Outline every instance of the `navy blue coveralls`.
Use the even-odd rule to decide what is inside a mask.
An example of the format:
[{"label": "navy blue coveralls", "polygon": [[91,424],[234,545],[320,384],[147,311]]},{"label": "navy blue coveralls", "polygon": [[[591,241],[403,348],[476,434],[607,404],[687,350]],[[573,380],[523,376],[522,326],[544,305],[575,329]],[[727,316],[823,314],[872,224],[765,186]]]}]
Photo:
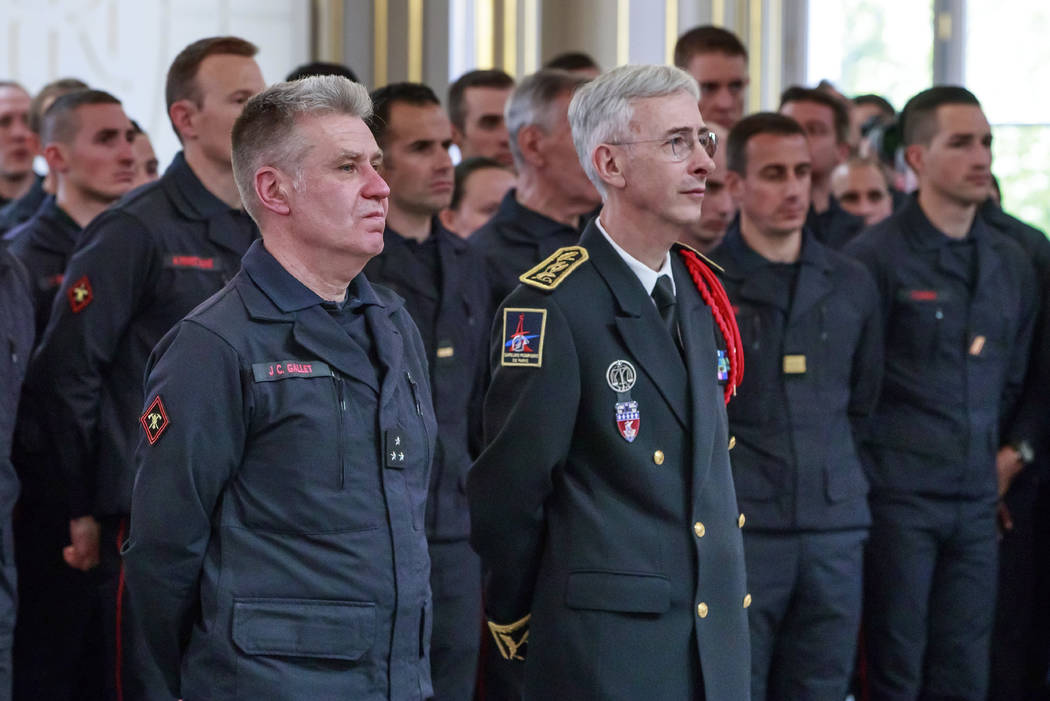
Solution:
[{"label": "navy blue coveralls", "polygon": [[[82,572],[67,565],[62,556],[62,548],[69,544],[69,518],[59,466],[48,463],[52,438],[42,413],[38,389],[44,378],[27,376],[21,403],[12,459],[23,485],[15,524],[16,554],[19,576],[19,613],[15,636],[14,658],[15,662],[14,698],[34,701],[40,698],[94,700],[102,696],[104,662],[99,641],[90,634],[100,630],[94,605],[99,578],[97,572]],[[54,196],[47,196],[34,216],[5,235],[9,251],[21,260],[30,274],[37,339],[42,337],[69,259],[80,236],[82,228],[57,205]],[[39,364],[32,366],[32,373],[47,372]]]},{"label": "navy blue coveralls", "polygon": [[403,237],[388,226],[384,235],[384,250],[364,268],[369,280],[389,287],[405,299],[405,307],[419,328],[430,369],[431,387],[439,430],[437,448],[430,480],[426,523],[431,560],[431,585],[435,607],[431,658],[435,699],[469,701],[473,698],[482,618],[480,561],[469,545],[470,518],[465,489],[467,473],[481,446],[481,413],[487,361],[487,337],[492,320],[483,259],[467,242],[444,229],[434,217],[430,236],[421,243]]},{"label": "navy blue coveralls", "polygon": [[249,216],[228,206],[206,189],[179,153],[160,180],[137,189],[88,224],[69,263],[43,339],[33,361],[40,364],[41,392],[50,430],[52,450],[65,482],[69,518],[93,515],[102,523],[100,592],[105,640],[107,696],[126,699],[169,699],[137,635],[135,611],[123,606],[119,546],[125,537],[134,475],[132,455],[137,438],[146,361],[155,344],[186,314],[225,284],[239,269],[241,257],[258,233]]},{"label": "navy blue coveralls", "polygon": [[805,224],[806,228],[812,232],[816,239],[829,248],[839,251],[865,228],[865,218],[853,214],[845,210],[834,196],[829,195],[829,208],[818,214],[811,204]]},{"label": "navy blue coveralls", "polygon": [[28,273],[19,261],[7,251],[0,250],[0,330],[4,343],[4,350],[0,354],[0,456],[0,701],[11,699],[12,677],[12,653],[17,603],[17,582],[12,524],[12,513],[19,495],[19,482],[10,460],[12,442],[22,385],[34,339],[34,333]]},{"label": "navy blue coveralls", "polygon": [[748,612],[752,655],[752,700],[793,699],[840,701],[846,697],[853,665],[861,610],[863,542],[870,524],[866,480],[854,440],[874,407],[881,378],[883,353],[878,295],[870,275],[860,264],[825,247],[806,229],[798,262],[790,264],[771,263],[747,245],[736,222],[731,226],[723,243],[709,255],[726,270],[722,281],[735,308],[745,353],[746,378],[728,408],[730,431],[735,437],[732,466],[739,505],[747,519],[743,533],[749,588],[755,600]]},{"label": "navy blue coveralls", "polygon": [[431,690],[428,652],[431,622],[425,511],[430,464],[437,445],[423,343],[400,297],[358,275],[350,285],[344,305],[327,303],[290,275],[258,241],[244,257],[243,269],[226,288],[195,310],[162,340],[150,360],[140,435],[129,541],[124,554],[131,602],[142,617],[149,645],[172,695],[187,699],[294,701],[335,699],[409,701],[429,698]]},{"label": "navy blue coveralls", "polygon": [[866,561],[865,620],[872,698],[985,699],[988,690],[989,644],[995,606],[997,548],[996,515],[997,486],[995,456],[1023,389],[1039,295],[1035,274],[1020,247],[976,217],[966,238],[953,240],[932,226],[914,195],[902,209],[862,234],[845,249],[871,270],[882,300],[886,345],[884,385],[865,445],[873,521]]}]

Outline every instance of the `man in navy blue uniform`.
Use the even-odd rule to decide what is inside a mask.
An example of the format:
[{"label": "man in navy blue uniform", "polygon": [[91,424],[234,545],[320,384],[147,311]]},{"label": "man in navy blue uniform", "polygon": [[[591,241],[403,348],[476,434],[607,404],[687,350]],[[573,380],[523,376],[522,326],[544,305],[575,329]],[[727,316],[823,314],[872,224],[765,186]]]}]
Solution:
[{"label": "man in navy blue uniform", "polygon": [[22,384],[34,339],[34,333],[28,273],[19,261],[6,250],[0,250],[0,328],[4,343],[4,351],[0,358],[0,559],[0,660],[0,701],[11,700],[12,676],[12,647],[15,630],[17,599],[17,580],[12,532],[12,515],[19,492],[19,482],[10,460],[12,441]]},{"label": "man in navy blue uniform", "polygon": [[405,700],[430,698],[429,646],[431,619],[424,509],[437,429],[432,409],[425,347],[401,299],[387,289],[371,285],[361,270],[382,248],[389,189],[377,171],[382,155],[365,122],[372,107],[365,88],[340,76],[319,76],[275,85],[249,102],[233,133],[235,173],[245,206],[258,223],[264,240],[253,244],[232,282],[177,325],[160,343],[150,361],[140,434],[130,536],[125,555],[131,599],[143,616],[148,642],[171,693],[178,697],[289,701],[306,699]]},{"label": "man in navy blue uniform", "polygon": [[506,120],[510,135],[510,146],[518,176],[516,186],[505,195],[495,216],[471,236],[470,240],[485,256],[494,307],[518,285],[518,276],[559,248],[576,243],[585,224],[601,201],[598,194],[581,167],[572,143],[572,137],[567,115],[568,105],[576,89],[587,82],[586,78],[556,70],[542,70],[523,79],[511,95],[506,108]]},{"label": "man in navy blue uniform", "polygon": [[713,273],[694,252],[674,244],[698,219],[716,140],[701,119],[696,81],[680,68],[630,65],[609,71],[575,92],[569,111],[574,142],[587,175],[604,196],[603,212],[584,232],[578,246],[565,247],[521,276],[523,283],[503,303],[492,330],[492,382],[485,404],[486,447],[468,477],[473,542],[484,564],[486,608],[493,640],[505,658],[524,669],[526,699],[661,699],[739,701],[749,698],[749,650],[741,520],[733,490],[724,402],[739,383],[739,341],[728,300]]},{"label": "man in navy blue uniform", "polygon": [[846,697],[853,668],[861,611],[863,545],[870,523],[867,483],[853,438],[875,406],[882,370],[881,322],[876,288],[864,266],[822,245],[805,225],[813,163],[802,126],[780,114],[758,113],[738,122],[729,135],[727,185],[741,208],[723,243],[710,255],[724,270],[725,288],[735,308],[745,355],[747,379],[728,408],[730,430],[736,440],[731,462],[738,501],[748,520],[743,532],[749,588],[755,599],[748,612],[752,655],[751,699],[758,701],[785,699],[840,701]]},{"label": "man in navy blue uniform", "polygon": [[[41,396],[32,392],[45,378],[28,377],[21,407],[13,460],[23,482],[16,532],[20,601],[15,650],[16,669],[14,698],[71,698],[75,692],[80,699],[97,698],[101,692],[103,668],[98,642],[90,636],[96,576],[70,567],[63,558],[63,547],[69,543],[69,522],[57,466],[47,463],[52,440],[40,411]],[[33,284],[33,299],[37,336],[42,335],[68,262],[84,227],[133,187],[133,125],[114,96],[101,91],[84,89],[55,99],[42,120],[41,135],[56,193],[47,196],[35,216],[7,234],[9,250],[25,264]],[[39,363],[33,373],[47,372]],[[71,668],[70,659],[85,662]]]},{"label": "man in navy blue uniform", "polygon": [[997,547],[996,518],[998,449],[1033,438],[1018,434],[1012,418],[1023,388],[1039,295],[1035,272],[1021,248],[977,216],[991,186],[991,129],[976,98],[962,87],[934,87],[911,98],[901,117],[907,162],[919,179],[919,190],[900,210],[856,239],[846,248],[871,270],[882,300],[886,345],[883,391],[865,443],[873,521],[866,561],[865,624],[872,698],[985,699],[988,691],[989,641],[995,608]]},{"label": "man in navy blue uniform", "polygon": [[169,69],[166,87],[169,117],[184,147],[159,181],[138,190],[96,218],[85,229],[68,266],[34,363],[40,363],[40,394],[48,421],[54,459],[65,483],[71,544],[63,553],[68,565],[85,571],[101,563],[99,588],[105,636],[107,696],[128,699],[169,699],[139,640],[135,611],[124,606],[119,546],[125,537],[134,475],[132,460],[142,399],[142,373],[151,349],[174,324],[233,277],[258,230],[241,208],[230,159],[230,130],[244,103],[264,86],[252,43],[233,37],[215,37],[197,41],[182,50]]},{"label": "man in navy blue uniform", "polygon": [[435,700],[472,701],[482,621],[480,561],[469,545],[470,522],[465,490],[467,470],[479,451],[481,436],[481,407],[485,377],[486,340],[491,321],[483,258],[464,240],[443,228],[437,215],[451,203],[454,173],[448,151],[451,140],[451,125],[435,94],[426,85],[396,82],[371,93],[374,111],[368,123],[384,155],[380,173],[391,188],[383,251],[364,268],[370,280],[388,286],[405,299],[405,306],[420,330],[431,375],[431,388],[439,427],[438,446],[430,482],[426,523],[430,551],[434,617],[431,657]]}]

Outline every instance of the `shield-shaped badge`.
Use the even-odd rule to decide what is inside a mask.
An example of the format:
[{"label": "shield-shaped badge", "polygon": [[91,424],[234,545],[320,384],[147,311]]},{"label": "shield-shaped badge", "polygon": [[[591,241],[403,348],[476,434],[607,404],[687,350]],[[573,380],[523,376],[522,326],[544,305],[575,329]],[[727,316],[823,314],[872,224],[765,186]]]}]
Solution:
[{"label": "shield-shaped badge", "polygon": [[617,402],[615,406],[616,412],[616,422],[621,436],[629,443],[634,441],[638,434],[640,419],[637,401]]}]

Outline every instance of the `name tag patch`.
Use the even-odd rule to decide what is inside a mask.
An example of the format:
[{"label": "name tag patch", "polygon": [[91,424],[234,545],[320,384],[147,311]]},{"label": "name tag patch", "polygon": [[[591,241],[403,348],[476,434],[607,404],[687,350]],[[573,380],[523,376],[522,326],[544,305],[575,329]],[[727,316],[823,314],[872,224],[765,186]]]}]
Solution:
[{"label": "name tag patch", "polygon": [[324,377],[332,376],[332,372],[328,365],[316,360],[285,360],[252,364],[252,368],[255,382],[265,382],[299,378]]},{"label": "name tag patch", "polygon": [[547,311],[542,309],[514,308],[505,308],[503,322],[501,365],[508,367],[541,367],[546,316]]},{"label": "name tag patch", "polygon": [[787,355],[783,356],[783,374],[805,374],[807,370],[806,367],[806,356],[801,354],[796,354],[792,355]]},{"label": "name tag patch", "polygon": [[175,254],[168,256],[165,260],[165,267],[177,269],[192,269],[208,271],[216,271],[222,269],[222,262],[212,257],[206,257],[190,254]]}]

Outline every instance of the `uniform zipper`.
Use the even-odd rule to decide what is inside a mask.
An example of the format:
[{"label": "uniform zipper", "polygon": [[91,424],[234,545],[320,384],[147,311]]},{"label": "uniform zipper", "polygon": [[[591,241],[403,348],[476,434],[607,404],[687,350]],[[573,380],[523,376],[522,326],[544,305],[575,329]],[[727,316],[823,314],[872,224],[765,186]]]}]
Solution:
[{"label": "uniform zipper", "polygon": [[337,403],[339,408],[339,418],[337,430],[339,473],[340,476],[339,483],[340,490],[345,487],[345,461],[343,436],[346,410],[346,401],[344,395],[343,384],[341,380],[333,374],[333,379],[335,387]]}]

